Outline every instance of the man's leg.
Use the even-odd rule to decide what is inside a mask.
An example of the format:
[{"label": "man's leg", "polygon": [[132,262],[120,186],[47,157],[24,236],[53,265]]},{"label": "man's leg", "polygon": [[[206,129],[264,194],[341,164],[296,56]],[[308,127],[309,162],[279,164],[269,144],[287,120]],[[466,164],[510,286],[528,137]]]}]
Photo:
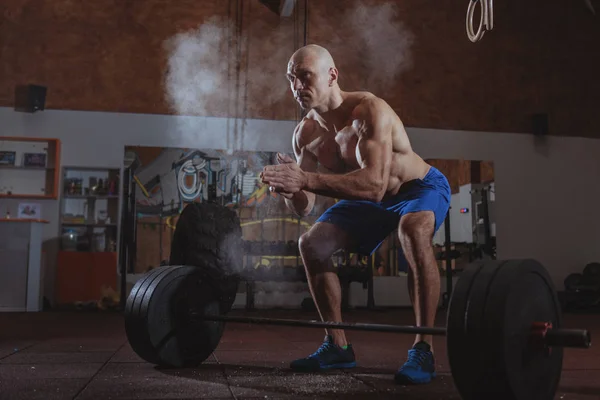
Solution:
[{"label": "man's leg", "polygon": [[[440,279],[439,272],[433,251],[432,240],[435,228],[435,214],[429,210],[405,214],[401,219],[398,232],[403,251],[409,265],[409,272],[408,276],[409,292],[413,306],[417,326],[430,327],[434,326],[440,294]],[[427,383],[435,376],[434,367],[432,335],[419,335],[415,337],[414,347],[409,352],[409,359],[396,374],[396,380],[403,383]]]},{"label": "man's leg", "polygon": [[[401,219],[399,234],[404,253],[409,265],[409,291],[413,305],[417,326],[434,327],[440,293],[440,275],[432,245],[432,241],[435,225],[434,212],[427,211],[405,214]],[[432,346],[432,336],[417,334],[414,343],[424,341]]]},{"label": "man's leg", "polygon": [[[350,246],[350,240],[348,235],[344,230],[330,223],[317,222],[309,231],[300,237],[299,244],[300,253],[305,267],[310,291],[320,316],[323,321],[341,322],[341,289],[339,279],[332,265],[331,257],[335,251]],[[335,329],[326,329],[326,340],[316,352],[305,358],[296,360],[291,363],[291,369],[306,371],[317,371],[332,368],[350,368],[356,365],[354,351],[348,343],[343,330]]]},{"label": "man's leg", "polygon": [[[369,254],[397,227],[399,219],[398,214],[387,210],[376,203],[365,201],[353,201],[341,200],[324,212],[310,230],[300,238],[299,245],[301,255],[306,270],[311,292],[322,319],[341,323],[341,292],[340,283],[336,273],[332,270],[331,257],[335,251],[340,249],[351,250],[361,254]],[[356,365],[352,346],[348,344],[343,331],[336,329],[329,330],[324,343],[316,352],[305,358],[292,362],[291,369],[314,370],[322,370],[328,368],[348,368]]]},{"label": "man's leg", "polygon": [[[299,246],[301,256],[306,272],[310,291],[320,316],[323,321],[341,322],[341,288],[338,276],[333,267],[331,256],[338,250],[348,248],[350,244],[348,235],[345,231],[330,223],[317,222],[309,231],[300,237]],[[326,329],[326,334],[331,335],[335,344],[339,346],[346,346],[347,342],[344,331],[337,329]]]}]

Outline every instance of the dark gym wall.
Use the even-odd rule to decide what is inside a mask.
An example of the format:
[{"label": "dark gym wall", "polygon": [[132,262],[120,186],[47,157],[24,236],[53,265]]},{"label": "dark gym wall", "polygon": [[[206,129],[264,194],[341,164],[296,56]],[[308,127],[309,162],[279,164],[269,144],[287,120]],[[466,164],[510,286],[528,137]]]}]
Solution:
[{"label": "dark gym wall", "polygon": [[460,160],[456,159],[426,159],[428,163],[442,172],[448,180],[452,194],[459,192],[460,187],[467,184],[488,183],[495,181],[494,167],[493,162],[489,161]]},{"label": "dark gym wall", "polygon": [[[581,1],[503,1],[494,3],[495,29],[485,35],[481,42],[471,44],[465,33],[466,2],[455,3],[430,0],[395,0],[398,18],[414,36],[411,68],[390,84],[383,95],[399,113],[406,125],[429,128],[513,132],[531,132],[533,113],[547,113],[551,135],[600,137],[600,120],[592,117],[599,102],[600,82],[595,75],[600,69],[600,53],[596,51],[600,38],[600,23]],[[28,83],[48,86],[47,109],[62,109],[166,114],[173,113],[166,102],[163,84],[167,63],[164,41],[177,33],[192,30],[212,16],[231,17],[234,31],[236,20],[250,39],[246,44],[249,56],[240,61],[242,70],[248,65],[272,65],[265,70],[276,87],[282,86],[286,59],[296,46],[303,44],[303,0],[298,0],[299,17],[282,19],[258,0],[156,0],[134,1],[108,0],[5,0],[1,2],[0,47],[0,106],[13,106],[15,85]],[[340,18],[340,7],[348,8],[358,3],[354,0],[309,0],[308,41],[328,46],[338,62],[344,89],[363,89],[370,80],[368,63],[355,63],[355,57],[343,57],[347,51],[360,52],[365,48],[355,40],[359,32],[379,25],[353,24]],[[261,99],[271,91],[263,85],[252,85],[252,77],[248,77],[248,90],[221,89],[229,95],[229,106],[210,109],[207,115],[276,119],[296,119],[297,111],[290,95],[272,104],[261,104]],[[370,0],[362,3],[376,6],[387,2]],[[397,50],[392,43],[387,50],[392,54]],[[237,100],[243,99],[243,105],[230,105]]]}]

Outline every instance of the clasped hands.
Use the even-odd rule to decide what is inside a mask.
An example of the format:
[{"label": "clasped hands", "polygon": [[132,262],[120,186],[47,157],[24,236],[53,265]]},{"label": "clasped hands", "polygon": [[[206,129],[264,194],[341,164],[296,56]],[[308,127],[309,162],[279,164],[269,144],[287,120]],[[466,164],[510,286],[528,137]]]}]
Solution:
[{"label": "clasped hands", "polygon": [[299,192],[306,186],[307,178],[305,174],[293,158],[285,154],[277,153],[277,159],[278,165],[273,165],[265,166],[260,174],[260,178],[263,183],[269,185],[269,190],[278,193],[287,199],[291,199],[295,193]]}]

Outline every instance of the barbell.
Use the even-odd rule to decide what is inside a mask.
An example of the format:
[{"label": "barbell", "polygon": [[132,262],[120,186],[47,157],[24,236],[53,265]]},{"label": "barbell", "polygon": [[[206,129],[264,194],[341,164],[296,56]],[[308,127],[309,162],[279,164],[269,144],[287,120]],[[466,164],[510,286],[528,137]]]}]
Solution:
[{"label": "barbell", "polygon": [[211,201],[188,204],[179,216],[171,245],[170,262],[174,265],[160,267],[149,272],[136,282],[129,294],[124,312],[126,333],[132,349],[142,358],[151,363],[167,367],[192,367],[201,364],[218,347],[226,322],[356,330],[379,332],[445,335],[448,358],[455,386],[465,400],[553,399],[561,377],[564,347],[589,348],[592,342],[588,330],[563,329],[560,307],[555,289],[547,271],[538,261],[531,259],[475,262],[462,271],[450,300],[445,327],[428,327],[240,317],[227,315],[235,299],[243,269],[242,235],[240,221],[235,211]]},{"label": "barbell", "polygon": [[588,330],[563,328],[559,302],[552,282],[545,268],[536,259],[513,260],[474,262],[462,272],[451,297],[447,315],[447,327],[429,327],[264,318],[228,316],[227,295],[223,288],[232,286],[223,283],[223,279],[235,280],[236,276],[224,274],[220,276],[209,268],[215,264],[188,266],[184,265],[159,267],[149,272],[136,282],[129,294],[124,312],[126,333],[133,350],[147,362],[167,367],[192,367],[201,364],[217,347],[223,333],[225,323],[263,324],[313,328],[326,328],[395,333],[446,335],[447,353],[453,380],[458,391],[464,400],[477,399],[553,399],[559,383],[565,347],[586,348],[591,347],[591,336]]}]

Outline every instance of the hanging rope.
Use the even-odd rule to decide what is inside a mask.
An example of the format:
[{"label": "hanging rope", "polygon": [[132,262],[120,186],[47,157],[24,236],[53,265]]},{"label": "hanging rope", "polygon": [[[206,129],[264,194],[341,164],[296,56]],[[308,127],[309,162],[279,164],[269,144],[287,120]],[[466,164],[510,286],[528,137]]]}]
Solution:
[{"label": "hanging rope", "polygon": [[236,25],[236,58],[235,62],[236,68],[236,79],[235,102],[235,107],[234,138],[234,149],[238,146],[239,142],[238,119],[240,112],[240,79],[242,58],[243,24],[243,0],[237,0]]},{"label": "hanging rope", "polygon": [[[308,0],[305,0],[304,5],[304,13],[303,30],[304,28],[303,37],[303,44],[305,47],[308,43],[308,21],[309,17],[308,8]],[[300,117],[303,119],[307,112],[304,109]]]},{"label": "hanging rope", "polygon": [[309,16],[308,7],[308,0],[305,0],[304,5],[304,45],[306,46],[308,43],[308,20]]},{"label": "hanging rope", "polygon": [[[467,35],[472,42],[476,42],[482,39],[486,31],[491,31],[493,28],[493,0],[470,0],[467,11],[466,24]],[[473,20],[477,3],[481,4],[481,17],[477,31],[474,30]]]},{"label": "hanging rope", "polygon": [[232,62],[234,62],[232,55],[232,42],[234,37],[233,30],[232,14],[233,2],[235,0],[229,0],[228,15],[227,21],[229,22],[228,27],[228,38],[227,59],[228,63],[227,90],[228,91],[227,106],[228,110],[227,115],[227,123],[226,127],[227,131],[227,149],[232,149],[233,147],[231,137],[232,134],[230,125],[232,113],[232,103],[231,98],[233,93],[232,88]]},{"label": "hanging rope", "polygon": [[[245,58],[246,62],[245,71],[244,83],[243,104],[243,110],[241,124],[241,128],[239,148],[240,150],[244,150],[243,145],[246,124],[248,112],[248,96],[249,76],[250,54],[250,42],[252,38],[252,24],[250,21],[246,27],[247,33],[245,37]],[[248,2],[248,14],[251,16],[253,2]],[[240,17],[240,41],[244,37],[241,24],[242,24],[242,20]]]},{"label": "hanging rope", "polygon": [[[308,0],[304,0],[304,7],[303,20],[301,24],[299,20],[301,16],[299,5],[296,7],[294,17],[294,52],[300,47],[300,35],[301,37],[300,27],[302,27],[302,46],[306,46],[308,43],[308,21],[309,17],[308,4]],[[304,118],[306,111],[302,110],[298,105],[295,110],[295,114],[296,120],[299,123],[302,118]]]},{"label": "hanging rope", "polygon": [[[298,39],[299,33],[299,14],[296,7],[294,11],[293,28],[293,45],[292,52],[295,52],[299,47],[299,43]],[[300,107],[296,106],[294,109],[294,116],[297,124],[300,120]]]}]

